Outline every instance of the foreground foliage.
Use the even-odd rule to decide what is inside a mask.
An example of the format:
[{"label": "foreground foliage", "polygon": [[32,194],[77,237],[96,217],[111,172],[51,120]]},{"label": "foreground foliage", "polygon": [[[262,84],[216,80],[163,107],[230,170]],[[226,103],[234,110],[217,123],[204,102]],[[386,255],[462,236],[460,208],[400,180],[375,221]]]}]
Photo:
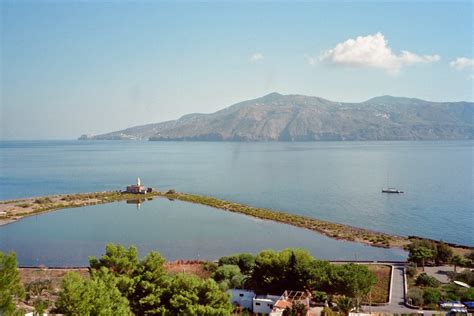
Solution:
[{"label": "foreground foliage", "polygon": [[[256,255],[254,259],[250,259],[249,254],[239,254],[228,257],[224,257],[219,260],[219,267],[214,271],[213,278],[220,283],[227,282],[232,285],[237,277],[244,280],[240,287],[250,289],[259,294],[270,294],[281,295],[285,290],[306,291],[313,292],[320,298],[327,298],[327,295],[344,295],[354,300],[354,306],[360,306],[363,299],[377,282],[376,276],[365,265],[347,264],[333,265],[326,261],[316,260],[308,251],[301,249],[286,249],[279,252],[272,250],[265,250]],[[240,270],[242,262],[239,258],[247,258],[246,262],[252,264],[246,264],[245,273]]]},{"label": "foreground foliage", "polygon": [[17,267],[17,262],[15,253],[3,254],[5,253],[0,252],[0,315],[22,315],[22,313],[16,309],[16,303],[25,296],[25,292],[21,282],[19,273]]},{"label": "foreground foliage", "polygon": [[62,289],[59,295],[59,298],[56,304],[57,311],[69,315],[130,315],[130,309],[128,300],[123,296],[116,286],[118,281],[106,268],[93,272],[90,279],[82,278],[77,272],[71,272],[66,275],[62,284]]},{"label": "foreground foliage", "polygon": [[137,250],[134,246],[127,249],[120,245],[109,244],[106,248],[106,253],[99,259],[90,257],[91,277],[89,281],[76,274],[70,274],[64,280],[57,307],[58,312],[70,315],[95,315],[99,314],[110,315],[125,315],[133,313],[139,315],[176,315],[180,314],[199,315],[227,315],[231,313],[232,307],[228,295],[219,288],[215,281],[211,279],[203,280],[191,275],[186,274],[168,275],[164,267],[165,260],[156,252],[151,252],[143,259],[139,260]]}]

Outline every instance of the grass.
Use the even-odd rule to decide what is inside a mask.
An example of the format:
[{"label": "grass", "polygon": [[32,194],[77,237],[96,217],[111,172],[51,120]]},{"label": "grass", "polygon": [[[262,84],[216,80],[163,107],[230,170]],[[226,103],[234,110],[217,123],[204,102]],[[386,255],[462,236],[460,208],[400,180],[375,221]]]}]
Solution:
[{"label": "grass", "polygon": [[[372,303],[388,303],[389,301],[390,284],[391,276],[391,267],[386,265],[368,265],[368,269],[374,273],[377,278],[377,282],[372,290],[371,295],[371,299]],[[368,303],[370,298],[368,296],[364,301]]]}]

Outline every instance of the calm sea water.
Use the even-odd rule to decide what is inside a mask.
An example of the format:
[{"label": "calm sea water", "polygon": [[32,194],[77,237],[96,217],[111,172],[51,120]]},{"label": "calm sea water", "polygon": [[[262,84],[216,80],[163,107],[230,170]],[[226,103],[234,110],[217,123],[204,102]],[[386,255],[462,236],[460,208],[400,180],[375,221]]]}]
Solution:
[{"label": "calm sea water", "polygon": [[[266,207],[400,235],[416,235],[474,246],[473,159],[474,141],[428,142],[338,142],[296,143],[224,143],[202,142],[138,142],[116,141],[13,141],[0,143],[0,199],[9,199],[30,196],[120,189],[133,182],[138,175],[146,185],[162,190],[174,188],[180,191],[209,195],[261,207]],[[405,191],[403,195],[381,194],[380,189],[388,185],[394,186]]]},{"label": "calm sea water", "polygon": [[402,260],[407,257],[404,251],[397,249],[381,249],[354,243],[334,240],[307,230],[219,210],[204,206],[161,198],[143,203],[139,210],[133,205],[123,202],[73,209],[62,210],[29,218],[0,228],[0,250],[16,250],[20,265],[73,266],[87,265],[89,255],[99,256],[104,253],[106,242],[119,242],[125,245],[136,245],[142,256],[152,250],[157,250],[169,260],[182,259],[217,259],[222,256],[240,252],[249,252],[256,253],[263,249],[282,249],[288,247],[296,247],[308,249],[316,257],[328,259],[345,259]]}]

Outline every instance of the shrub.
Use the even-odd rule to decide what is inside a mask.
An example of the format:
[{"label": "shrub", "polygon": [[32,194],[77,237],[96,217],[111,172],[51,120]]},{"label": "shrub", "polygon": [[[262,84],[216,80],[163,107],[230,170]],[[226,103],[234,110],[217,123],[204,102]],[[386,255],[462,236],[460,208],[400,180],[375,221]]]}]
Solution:
[{"label": "shrub", "polygon": [[173,189],[171,189],[167,191],[166,194],[176,194],[176,191]]},{"label": "shrub", "polygon": [[436,289],[432,288],[428,288],[424,290],[423,295],[423,299],[426,305],[427,304],[435,304],[439,302],[441,297],[440,291]]},{"label": "shrub", "polygon": [[286,307],[282,314],[284,316],[293,316],[306,315],[308,310],[307,309],[306,305],[303,305],[305,304],[299,302],[295,302],[291,307]]},{"label": "shrub", "polygon": [[26,285],[27,296],[29,297],[36,296],[40,296],[43,292],[44,291],[48,291],[52,290],[52,281],[50,280],[36,280],[31,282]]},{"label": "shrub", "polygon": [[449,301],[459,301],[465,289],[453,283],[445,285],[442,288],[442,300]]},{"label": "shrub", "polygon": [[47,308],[49,307],[50,303],[48,300],[36,299],[33,305],[35,310],[35,314],[38,315],[42,315],[45,313]]},{"label": "shrub", "polygon": [[355,307],[354,301],[350,298],[345,296],[341,296],[337,301],[337,306],[339,310],[339,311],[343,313],[343,315],[349,315],[350,311]]},{"label": "shrub", "polygon": [[417,288],[414,288],[410,290],[408,294],[408,299],[411,304],[415,306],[422,306],[424,305],[423,292],[422,290]]},{"label": "shrub", "polygon": [[321,312],[321,316],[330,316],[337,315],[336,313],[332,311],[329,307],[325,306]]},{"label": "shrub", "polygon": [[461,297],[461,301],[465,302],[468,301],[474,301],[474,288],[469,288],[463,293]]},{"label": "shrub", "polygon": [[218,262],[219,266],[226,265],[238,265],[242,273],[246,275],[251,273],[253,268],[255,264],[255,258],[252,254],[246,253],[240,253],[242,254],[237,254],[230,256],[225,256],[220,258]]},{"label": "shrub", "polygon": [[406,273],[408,276],[413,278],[414,277],[417,275],[417,268],[415,264],[409,264],[406,269]]},{"label": "shrub", "polygon": [[467,270],[464,271],[459,273],[453,272],[448,272],[448,277],[449,275],[450,279],[454,281],[455,280],[463,282],[471,286],[471,287],[474,286],[474,272]]},{"label": "shrub", "polygon": [[215,272],[218,267],[218,265],[216,263],[212,262],[205,262],[203,265],[204,272],[205,271],[211,273],[211,274]]},{"label": "shrub", "polygon": [[37,204],[43,204],[52,203],[53,201],[48,197],[44,198],[41,198],[37,199],[36,198],[34,202]]},{"label": "shrub", "polygon": [[212,276],[215,281],[219,283],[219,285],[222,290],[226,290],[232,288],[241,288],[243,284],[244,278],[240,271],[239,267],[235,265],[224,265],[219,267],[218,267]]},{"label": "shrub", "polygon": [[436,249],[436,254],[435,261],[437,265],[445,264],[446,263],[450,262],[451,259],[453,255],[453,252],[451,248],[442,241],[441,241],[437,244]]},{"label": "shrub", "polygon": [[322,291],[314,291],[312,292],[312,296],[314,300],[314,301],[319,302],[325,302],[328,298],[328,296],[326,292]]},{"label": "shrub", "polygon": [[440,284],[440,282],[435,278],[431,276],[429,276],[425,273],[421,273],[416,279],[415,284],[419,286],[428,287],[438,287]]}]

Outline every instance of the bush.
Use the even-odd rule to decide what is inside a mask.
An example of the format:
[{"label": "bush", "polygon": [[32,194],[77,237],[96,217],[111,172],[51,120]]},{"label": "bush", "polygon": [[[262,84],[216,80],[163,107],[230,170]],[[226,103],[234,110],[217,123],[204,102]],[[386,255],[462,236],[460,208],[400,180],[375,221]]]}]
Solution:
[{"label": "bush", "polygon": [[426,304],[436,304],[440,301],[441,295],[439,290],[432,288],[428,288],[424,290],[423,295],[423,299],[425,303]]},{"label": "bush", "polygon": [[417,288],[414,288],[410,290],[408,294],[408,298],[410,303],[415,306],[424,306],[423,291]]},{"label": "bush", "polygon": [[322,291],[313,291],[312,294],[313,300],[317,302],[326,302],[324,301],[328,300],[328,296],[326,292]]},{"label": "bush", "polygon": [[253,268],[255,264],[255,258],[252,254],[246,253],[242,253],[240,254],[236,254],[231,256],[227,256],[220,258],[218,262],[219,266],[226,265],[235,265],[239,266],[240,270],[241,270],[242,274],[247,275],[251,273]]},{"label": "bush", "polygon": [[337,315],[336,313],[332,311],[329,307],[325,306],[321,312],[321,316],[330,316]]},{"label": "bush", "polygon": [[173,189],[171,189],[167,191],[166,194],[176,194],[176,191]]},{"label": "bush", "polygon": [[211,274],[215,272],[218,267],[218,265],[216,263],[212,262],[205,262],[203,265],[204,272],[205,271],[211,273]]},{"label": "bush", "polygon": [[463,282],[471,286],[472,288],[474,285],[474,272],[468,271],[470,270],[466,270],[464,271],[459,273],[453,272],[448,272],[448,275],[450,279],[454,281],[455,280]]},{"label": "bush", "polygon": [[44,198],[41,198],[37,199],[36,198],[34,202],[37,204],[43,204],[52,203],[53,201],[48,197]]},{"label": "bush", "polygon": [[450,262],[450,261],[453,256],[453,252],[451,248],[442,241],[441,241],[437,244],[436,249],[436,254],[435,261],[437,265],[445,264]]},{"label": "bush", "polygon": [[474,288],[469,288],[463,293],[461,297],[461,301],[465,302],[468,301],[474,301]]},{"label": "bush", "polygon": [[406,274],[410,277],[412,277],[412,278],[416,276],[418,272],[417,273],[417,269],[416,265],[412,264],[411,264],[407,266],[406,270]]},{"label": "bush", "polygon": [[42,291],[50,291],[53,289],[51,280],[36,280],[31,282],[26,285],[27,297],[28,298],[39,296],[44,292]]},{"label": "bush", "polygon": [[446,301],[459,301],[465,289],[453,283],[446,285],[442,287],[443,292],[442,299]]},{"label": "bush", "polygon": [[467,267],[474,268],[474,250],[471,250],[469,253],[465,254],[465,258],[466,264]]},{"label": "bush", "polygon": [[219,285],[221,289],[225,291],[225,290],[233,288],[241,288],[243,284],[244,278],[240,271],[239,267],[235,265],[224,265],[217,268],[215,272],[213,273],[212,277]]},{"label": "bush", "polygon": [[425,273],[421,273],[416,279],[415,283],[417,286],[430,287],[437,287],[441,284],[440,283],[436,278],[429,276]]}]

